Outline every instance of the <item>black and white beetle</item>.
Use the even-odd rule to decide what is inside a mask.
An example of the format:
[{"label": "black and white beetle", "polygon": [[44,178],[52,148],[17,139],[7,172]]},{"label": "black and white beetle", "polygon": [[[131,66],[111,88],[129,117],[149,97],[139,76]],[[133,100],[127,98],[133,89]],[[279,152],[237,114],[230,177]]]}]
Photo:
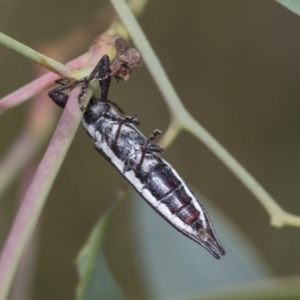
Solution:
[{"label": "black and white beetle", "polygon": [[136,117],[122,116],[113,107],[114,103],[106,99],[111,76],[108,56],[103,56],[93,71],[90,76],[65,84],[63,80],[56,81],[63,85],[49,92],[49,96],[60,106],[64,107],[68,98],[62,91],[78,84],[83,84],[79,99],[80,103],[91,80],[99,80],[101,91],[101,99],[92,98],[85,111],[82,123],[89,136],[93,139],[96,150],[114,166],[127,180],[142,197],[162,216],[173,226],[182,233],[197,242],[211,253],[214,257],[219,259],[225,252],[216,235],[206,209],[198,201],[195,196],[170,164],[160,157],[157,153],[163,153],[161,146],[149,143],[161,132],[156,129],[148,139],[134,126],[140,124]]}]

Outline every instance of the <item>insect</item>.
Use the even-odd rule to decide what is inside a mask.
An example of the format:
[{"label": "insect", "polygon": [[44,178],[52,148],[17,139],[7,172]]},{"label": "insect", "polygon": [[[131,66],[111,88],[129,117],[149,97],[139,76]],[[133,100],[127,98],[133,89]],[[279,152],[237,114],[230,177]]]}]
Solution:
[{"label": "insect", "polygon": [[[109,66],[109,60],[107,56],[103,56],[91,75],[74,82],[72,86],[83,82],[79,102],[90,80],[99,80],[101,91],[101,99],[92,98],[85,111],[82,123],[89,136],[94,140],[94,145],[97,151],[117,169],[146,201],[151,206],[176,229],[198,243],[210,252],[218,260],[225,252],[216,235],[207,212],[203,205],[199,203],[195,196],[171,165],[159,156],[163,151],[162,147],[151,143],[161,132],[156,130],[147,138],[135,127],[139,122],[136,116],[127,116],[121,113],[119,107],[107,99],[107,95],[111,76]],[[67,101],[67,95],[60,93],[71,86],[67,84],[50,91],[49,96],[63,108]]]}]

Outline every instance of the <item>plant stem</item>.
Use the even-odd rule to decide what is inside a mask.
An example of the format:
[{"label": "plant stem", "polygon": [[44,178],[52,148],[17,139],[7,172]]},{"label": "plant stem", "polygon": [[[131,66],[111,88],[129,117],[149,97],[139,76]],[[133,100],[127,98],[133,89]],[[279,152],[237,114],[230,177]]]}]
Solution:
[{"label": "plant stem", "polygon": [[[33,81],[4,97],[0,101],[0,115],[10,109],[20,104],[39,93],[53,85],[54,80],[57,79],[57,75],[52,73],[48,73]],[[68,63],[74,68],[79,68],[83,66],[86,62],[88,58],[88,54],[85,54],[73,60]]]},{"label": "plant stem", "polygon": [[21,43],[0,32],[0,44],[13,51],[37,63],[51,71],[52,71],[64,77],[71,76],[69,75],[73,72],[72,68],[58,62],[40,53]]}]

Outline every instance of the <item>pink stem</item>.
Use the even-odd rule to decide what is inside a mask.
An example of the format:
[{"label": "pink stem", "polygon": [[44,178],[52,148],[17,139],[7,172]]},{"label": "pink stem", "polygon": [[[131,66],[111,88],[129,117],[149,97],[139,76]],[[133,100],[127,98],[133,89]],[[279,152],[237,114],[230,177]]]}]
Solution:
[{"label": "pink stem", "polygon": [[37,170],[33,180],[22,202],[9,235],[7,239],[0,257],[0,300],[3,300],[7,298],[11,283],[21,256],[28,240],[32,233],[35,227],[49,192],[53,184],[55,178],[60,168],[75,134],[83,113],[79,110],[77,98],[81,87],[76,87],[70,94],[69,100],[60,120],[49,146]]},{"label": "pink stem", "polygon": [[[20,104],[24,102],[35,95],[53,85],[53,81],[59,77],[59,76],[54,73],[47,73],[39,78],[24,86],[12,93],[4,97],[0,101],[0,114],[11,108]],[[69,62],[68,65],[73,67],[78,68],[85,64],[85,63],[88,58],[88,54],[85,54]]]}]

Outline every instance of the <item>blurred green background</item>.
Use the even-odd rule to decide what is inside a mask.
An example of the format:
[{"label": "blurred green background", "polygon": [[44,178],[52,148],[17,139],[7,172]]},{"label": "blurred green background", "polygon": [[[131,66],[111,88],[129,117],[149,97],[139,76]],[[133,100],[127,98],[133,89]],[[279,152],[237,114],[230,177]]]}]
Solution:
[{"label": "blurred green background", "polygon": [[[300,120],[300,88],[299,81],[300,59],[300,18],[274,1],[245,0],[191,1],[163,0],[150,2],[140,20],[141,25],[185,105],[195,118],[203,125],[232,153],[287,211],[300,215],[299,195],[300,191],[300,144],[299,140]],[[98,218],[110,204],[117,189],[125,184],[125,180],[95,151],[92,142],[80,128],[62,169],[51,192],[42,217],[35,278],[32,299],[73,299],[77,277],[74,262],[77,254]],[[266,278],[299,275],[300,228],[284,228],[279,230],[270,226],[268,216],[260,204],[228,170],[198,140],[184,132],[167,150],[164,156],[176,169],[188,183],[204,195],[235,224],[252,243],[263,262]],[[110,6],[109,1],[47,1],[29,0],[21,2],[2,0],[0,4],[0,24],[2,32],[35,49],[42,43],[51,42],[58,38],[62,38],[94,17],[95,13]],[[105,250],[112,272],[131,299],[143,299],[149,297],[147,282],[140,269],[136,232],[131,222],[133,199],[127,199],[121,206],[115,217],[106,237]],[[146,68],[144,67],[132,75],[127,83],[113,84],[110,95],[128,114],[137,114],[142,123],[140,129],[147,136],[156,128],[165,131],[169,122],[168,111]],[[0,47],[0,98],[32,80],[34,75],[32,63],[5,49]],[[22,128],[30,102],[3,114],[0,119],[0,154],[4,154]],[[14,215],[19,189],[18,179],[0,201],[0,246],[4,243]],[[112,11],[108,9],[102,25],[96,28],[89,42],[80,46],[77,55],[86,50],[94,37],[104,31],[109,24]],[[193,255],[203,256],[215,267],[215,263],[203,249],[195,247]],[[236,269],[233,260],[231,270],[234,274]],[[187,239],[182,239],[185,243],[193,244]],[[169,243],[166,238],[161,243]],[[232,243],[240,243],[238,238]]]}]

